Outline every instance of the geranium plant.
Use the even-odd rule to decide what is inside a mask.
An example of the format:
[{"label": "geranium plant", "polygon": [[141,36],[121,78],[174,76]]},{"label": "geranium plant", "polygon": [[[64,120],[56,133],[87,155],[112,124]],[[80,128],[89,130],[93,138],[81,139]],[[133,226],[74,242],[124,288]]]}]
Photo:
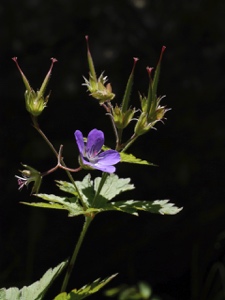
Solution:
[{"label": "geranium plant", "polygon": [[[140,108],[133,108],[130,104],[130,97],[133,83],[135,67],[138,59],[134,58],[133,66],[125,90],[122,103],[118,104],[115,99],[111,84],[107,82],[107,77],[102,74],[97,77],[88,42],[88,37],[86,37],[89,72],[88,78],[84,78],[84,83],[90,96],[95,99],[97,104],[104,108],[112,124],[112,129],[116,141],[114,149],[109,149],[105,144],[105,134],[102,130],[90,127],[90,133],[82,135],[82,122],[79,123],[79,128],[75,128],[74,134],[78,150],[74,155],[78,155],[78,165],[76,169],[66,166],[62,157],[63,145],[57,150],[42,130],[39,123],[38,118],[43,112],[49,99],[49,95],[45,96],[46,88],[49,81],[53,66],[58,61],[53,57],[50,68],[41,86],[40,90],[34,91],[20,67],[15,56],[13,59],[17,66],[25,85],[25,106],[32,119],[33,126],[46,142],[57,159],[56,165],[44,172],[39,171],[30,166],[22,164],[21,176],[16,175],[20,191],[25,186],[32,185],[31,194],[35,197],[36,201],[21,202],[24,204],[35,207],[64,210],[68,211],[68,216],[73,217],[82,215],[84,219],[84,224],[74,250],[69,260],[62,262],[54,268],[47,271],[40,280],[27,287],[20,289],[16,288],[0,289],[0,299],[22,299],[31,300],[43,299],[48,288],[57,275],[64,270],[65,273],[61,289],[54,299],[59,300],[72,299],[77,300],[86,298],[99,290],[117,275],[114,274],[104,279],[98,279],[80,288],[74,287],[73,291],[66,291],[69,278],[72,282],[71,274],[85,235],[94,218],[97,214],[112,210],[131,214],[137,216],[139,211],[145,211],[151,213],[166,214],[171,215],[176,214],[181,210],[168,200],[139,200],[131,199],[117,200],[116,196],[135,187],[130,178],[120,178],[116,171],[116,164],[123,163],[142,164],[149,166],[154,164],[136,157],[127,151],[141,135],[148,133],[150,129],[154,128],[159,121],[163,121],[167,108],[161,104],[163,97],[157,95],[157,89],[162,58],[165,47],[162,48],[159,60],[153,75],[153,68],[146,67],[149,83],[147,95],[140,95]],[[57,180],[56,183],[58,188],[65,193],[65,197],[52,194],[40,193],[41,184],[44,177],[54,172],[59,168],[65,170],[68,176],[68,181]],[[133,126],[133,134],[125,141],[123,133],[127,126]],[[85,178],[79,178],[79,172],[83,168],[86,172]],[[100,177],[95,177],[95,169],[102,172]]]}]

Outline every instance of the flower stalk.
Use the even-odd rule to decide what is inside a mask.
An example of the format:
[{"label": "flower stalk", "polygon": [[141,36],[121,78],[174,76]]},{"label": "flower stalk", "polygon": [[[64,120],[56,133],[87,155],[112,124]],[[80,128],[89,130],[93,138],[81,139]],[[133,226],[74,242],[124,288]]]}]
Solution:
[{"label": "flower stalk", "polygon": [[[52,151],[56,156],[57,158],[59,157],[59,153],[58,153],[53,145],[41,129],[39,125],[36,117],[32,116],[33,124],[34,127],[42,137],[48,145]],[[77,193],[82,205],[84,209],[87,209],[87,205],[86,205],[84,200],[83,199],[81,194],[73,178],[73,177],[67,167],[62,157],[60,159],[60,163],[64,168],[68,177],[73,185]]]}]

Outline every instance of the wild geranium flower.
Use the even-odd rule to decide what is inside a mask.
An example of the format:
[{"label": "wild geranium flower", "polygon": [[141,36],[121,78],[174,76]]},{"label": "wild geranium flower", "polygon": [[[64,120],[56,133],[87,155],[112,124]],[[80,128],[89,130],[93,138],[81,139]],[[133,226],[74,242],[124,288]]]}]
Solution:
[{"label": "wild geranium flower", "polygon": [[92,169],[97,169],[109,173],[114,173],[116,169],[113,165],[114,165],[120,161],[120,153],[115,150],[108,150],[101,152],[102,147],[104,143],[104,134],[101,130],[94,129],[89,132],[86,143],[84,140],[82,132],[77,129],[74,134],[78,147],[80,154],[80,161],[81,165],[85,168]]},{"label": "wild geranium flower", "polygon": [[19,176],[15,175],[15,176],[17,179],[18,184],[19,188],[17,189],[22,190],[24,186],[28,186],[30,184],[28,183],[34,182],[32,189],[31,194],[36,193],[38,193],[41,183],[42,179],[42,176],[40,172],[31,167],[27,165],[23,165],[26,169],[20,171],[22,176],[23,177]]}]

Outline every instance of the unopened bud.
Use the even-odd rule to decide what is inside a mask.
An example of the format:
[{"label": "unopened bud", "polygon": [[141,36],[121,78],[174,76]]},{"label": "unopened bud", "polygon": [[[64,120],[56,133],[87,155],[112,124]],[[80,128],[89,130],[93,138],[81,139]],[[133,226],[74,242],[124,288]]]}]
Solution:
[{"label": "unopened bud", "polygon": [[25,102],[27,111],[32,115],[36,117],[39,116],[47,105],[48,100],[50,95],[44,96],[45,91],[50,78],[51,73],[54,63],[58,61],[54,58],[51,59],[52,61],[50,68],[41,86],[40,90],[36,90],[38,91],[36,93],[31,87],[26,77],[22,71],[17,61],[17,57],[14,57],[13,60],[16,64],[18,69],[19,70],[26,88],[25,95]]},{"label": "unopened bud", "polygon": [[151,129],[154,125],[154,123],[150,123],[148,122],[148,118],[147,113],[143,112],[142,112],[135,126],[134,131],[137,136],[143,135],[144,134]]},{"label": "unopened bud", "polygon": [[115,124],[117,128],[123,129],[128,126],[128,125],[131,121],[134,115],[135,111],[135,109],[131,109],[131,108],[124,112],[122,112],[122,108],[121,108],[116,105],[115,109],[114,107],[113,110],[113,117]]},{"label": "unopened bud", "polygon": [[88,36],[86,36],[87,48],[87,56],[89,68],[89,79],[84,78],[85,81],[83,85],[87,86],[88,91],[89,91],[91,96],[99,101],[100,104],[104,104],[102,103],[113,100],[115,96],[115,95],[112,91],[112,87],[110,83],[106,84],[107,80],[107,76],[103,76],[103,73],[97,78],[93,61],[89,47],[88,40]]}]

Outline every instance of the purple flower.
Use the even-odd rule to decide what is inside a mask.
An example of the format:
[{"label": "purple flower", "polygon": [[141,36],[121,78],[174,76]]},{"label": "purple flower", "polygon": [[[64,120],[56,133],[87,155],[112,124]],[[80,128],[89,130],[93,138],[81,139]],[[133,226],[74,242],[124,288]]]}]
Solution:
[{"label": "purple flower", "polygon": [[22,177],[20,176],[15,175],[15,176],[17,179],[18,184],[19,188],[17,189],[22,190],[22,189],[24,186],[28,186],[30,184],[28,183],[34,182],[32,189],[31,194],[36,193],[38,193],[41,183],[42,179],[42,174],[38,171],[31,167],[27,165],[23,165],[26,169],[20,171],[22,175]]},{"label": "purple flower", "polygon": [[101,150],[104,143],[104,134],[101,130],[94,129],[89,132],[86,143],[84,140],[82,132],[77,129],[74,134],[78,147],[80,154],[81,164],[88,167],[92,169],[97,169],[109,173],[114,173],[116,167],[112,166],[120,161],[120,153],[115,150],[107,150],[100,153]]},{"label": "purple flower", "polygon": [[21,189],[25,186],[28,186],[29,182],[29,178],[25,177],[26,176],[22,177],[15,175],[16,179],[17,177],[17,182],[19,187],[18,190],[23,190]]}]

